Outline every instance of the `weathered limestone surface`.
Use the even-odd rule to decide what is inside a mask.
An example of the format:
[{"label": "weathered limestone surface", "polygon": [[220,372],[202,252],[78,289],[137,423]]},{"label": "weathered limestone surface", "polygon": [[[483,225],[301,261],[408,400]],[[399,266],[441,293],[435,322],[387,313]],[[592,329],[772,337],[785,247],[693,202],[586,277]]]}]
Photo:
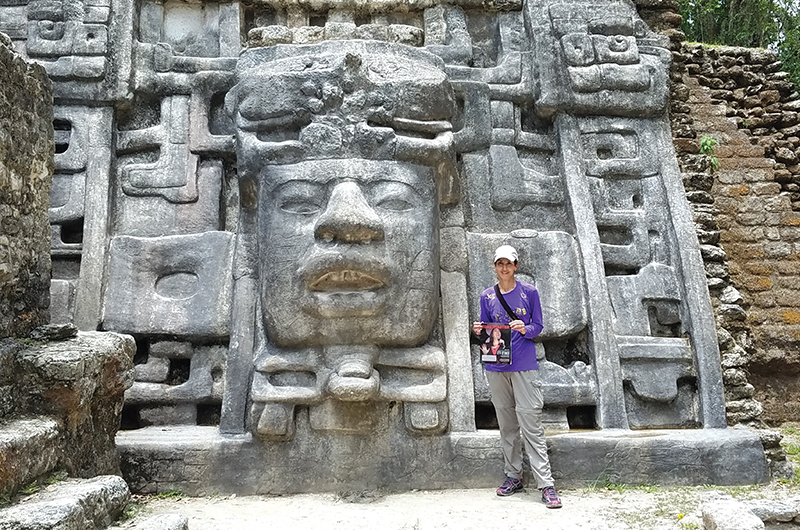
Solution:
[{"label": "weathered limestone surface", "polygon": [[62,441],[59,429],[59,424],[55,419],[44,417],[35,417],[5,421],[0,428],[0,454],[2,454],[2,466],[0,466],[0,495],[11,496],[20,488],[56,469],[63,460]]},{"label": "weathered limestone surface", "polygon": [[[300,449],[287,444],[266,446],[251,435],[221,435],[215,427],[170,426],[121,431],[117,441],[126,477],[132,490],[147,493],[163,493],[178,489],[186,494],[198,496],[227,493],[268,495],[282,493],[465,488],[492,487],[504,471],[498,438],[493,431],[452,433],[439,437],[417,437],[398,432],[363,437],[353,436],[319,446],[305,414],[300,412],[295,433]],[[697,429],[686,433],[666,430],[629,432],[609,430],[548,435],[548,445],[555,479],[560,487],[581,487],[593,482],[608,480],[621,484],[699,485],[706,484],[730,485],[763,482],[769,479],[759,438],[746,428],[729,429]],[[355,461],[347,456],[357,450],[362,457]],[[413,469],[412,473],[401,475],[403,469]]]},{"label": "weathered limestone surface", "polygon": [[26,336],[33,328],[48,322],[50,301],[50,241],[47,208],[53,171],[53,133],[52,84],[41,66],[24,60],[15,50],[0,24],[0,339],[11,336]]},{"label": "weathered limestone surface", "polygon": [[[134,525],[124,527],[130,530],[189,530],[188,519],[185,515],[179,514],[159,514],[147,517],[139,521]],[[112,526],[108,530],[119,530],[121,527]]]},{"label": "weathered limestone surface", "polygon": [[0,387],[5,398],[3,402],[2,457],[0,493],[10,496],[21,487],[53,470],[64,470],[77,477],[90,477],[101,474],[119,473],[119,462],[114,439],[119,426],[124,392],[132,383],[132,363],[135,347],[132,337],[112,333],[80,332],[74,337],[56,342],[22,343],[10,338],[0,342]]},{"label": "weathered limestone surface", "polygon": [[758,529],[793,528],[800,525],[800,500],[796,497],[781,500],[763,499],[751,499],[738,501],[727,495],[720,495],[718,499],[703,504],[701,508],[702,514],[703,528],[707,530],[714,529],[743,529],[747,528]]},{"label": "weathered limestone surface", "polygon": [[795,497],[779,501],[767,499],[755,499],[741,501],[747,508],[766,523],[783,523],[792,521],[796,524],[800,524],[800,498]]},{"label": "weathered limestone surface", "polygon": [[705,504],[702,507],[702,517],[705,530],[761,530],[765,528],[764,522],[750,510],[742,504],[733,499],[725,499]]}]

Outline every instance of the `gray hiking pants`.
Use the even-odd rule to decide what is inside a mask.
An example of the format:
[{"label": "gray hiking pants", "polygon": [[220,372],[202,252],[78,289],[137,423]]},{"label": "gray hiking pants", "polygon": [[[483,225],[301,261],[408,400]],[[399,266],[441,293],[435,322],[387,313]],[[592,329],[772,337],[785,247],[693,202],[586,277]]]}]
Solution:
[{"label": "gray hiking pants", "polygon": [[505,475],[522,480],[523,468],[522,440],[524,440],[532,472],[539,489],[554,485],[548,456],[542,419],[543,398],[541,381],[538,369],[520,372],[495,372],[485,371],[492,395],[491,399],[496,411],[501,437],[501,448],[504,459]]}]

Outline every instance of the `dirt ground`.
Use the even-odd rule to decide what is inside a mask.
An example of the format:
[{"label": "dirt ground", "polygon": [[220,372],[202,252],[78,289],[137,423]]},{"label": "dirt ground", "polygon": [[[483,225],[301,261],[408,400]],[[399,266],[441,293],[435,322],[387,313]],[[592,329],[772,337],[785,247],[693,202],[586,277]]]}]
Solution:
[{"label": "dirt ground", "polygon": [[189,530],[251,529],[356,530],[364,529],[399,530],[457,529],[462,530],[481,529],[534,528],[538,530],[631,530],[702,529],[701,504],[726,495],[741,498],[763,498],[780,499],[800,495],[800,485],[773,483],[768,485],[723,488],[705,487],[660,488],[655,486],[634,488],[607,485],[602,487],[562,491],[563,509],[548,509],[541,503],[538,490],[530,490],[505,498],[497,497],[493,490],[480,489],[412,492],[386,495],[372,494],[351,495],[315,494],[263,497],[211,497],[205,498],[137,497],[128,512],[135,516],[119,526],[128,527],[150,514],[161,513],[183,513],[189,518]]}]

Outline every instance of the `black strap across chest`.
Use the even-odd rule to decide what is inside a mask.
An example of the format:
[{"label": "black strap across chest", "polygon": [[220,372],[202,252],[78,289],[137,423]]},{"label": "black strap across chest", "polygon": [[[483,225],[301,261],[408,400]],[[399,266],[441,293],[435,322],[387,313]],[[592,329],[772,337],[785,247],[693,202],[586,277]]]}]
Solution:
[{"label": "black strap across chest", "polygon": [[511,320],[518,320],[519,318],[511,309],[505,300],[499,288],[499,283],[494,286],[495,293],[498,299],[508,314]]}]

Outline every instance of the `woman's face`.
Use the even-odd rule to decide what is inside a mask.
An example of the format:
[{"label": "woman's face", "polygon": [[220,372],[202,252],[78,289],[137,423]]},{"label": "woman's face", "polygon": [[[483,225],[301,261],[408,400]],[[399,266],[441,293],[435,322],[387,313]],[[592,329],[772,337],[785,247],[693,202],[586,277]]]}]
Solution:
[{"label": "woman's face", "polygon": [[499,281],[505,280],[509,280],[513,279],[518,266],[516,263],[509,260],[505,258],[501,258],[496,261],[494,265],[498,279]]},{"label": "woman's face", "polygon": [[501,330],[498,328],[493,328],[492,331],[492,338],[496,341],[500,339],[501,337]]}]

